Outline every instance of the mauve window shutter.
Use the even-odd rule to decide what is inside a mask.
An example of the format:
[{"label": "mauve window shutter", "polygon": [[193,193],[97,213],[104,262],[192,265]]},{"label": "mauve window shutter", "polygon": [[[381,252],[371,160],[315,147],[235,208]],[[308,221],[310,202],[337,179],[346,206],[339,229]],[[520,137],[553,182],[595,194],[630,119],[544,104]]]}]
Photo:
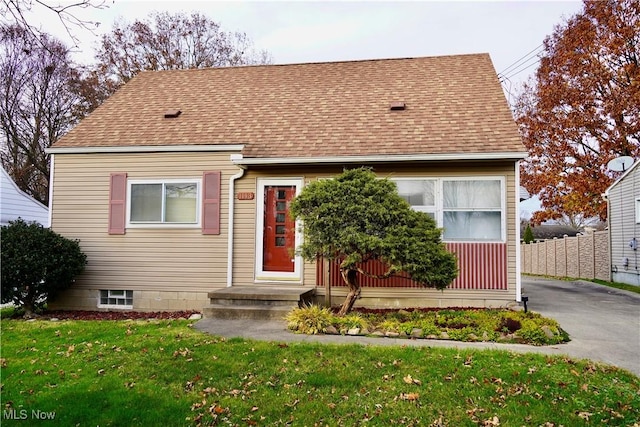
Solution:
[{"label": "mauve window shutter", "polygon": [[216,235],[220,234],[220,211],[221,175],[220,171],[203,172],[203,197],[202,220],[202,234],[211,235]]},{"label": "mauve window shutter", "polygon": [[126,197],[127,173],[111,173],[110,178],[109,206],[108,233],[111,234],[125,234],[126,214]]}]

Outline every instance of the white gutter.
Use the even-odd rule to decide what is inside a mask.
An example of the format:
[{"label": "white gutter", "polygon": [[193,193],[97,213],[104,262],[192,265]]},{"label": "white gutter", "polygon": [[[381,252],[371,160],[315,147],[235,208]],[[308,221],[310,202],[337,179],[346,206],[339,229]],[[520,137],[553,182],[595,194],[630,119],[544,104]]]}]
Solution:
[{"label": "white gutter", "polygon": [[189,145],[137,146],[120,146],[98,147],[51,147],[44,150],[48,154],[52,154],[56,153],[65,154],[82,154],[105,153],[137,153],[160,152],[213,152],[240,151],[244,148],[244,144],[226,144],[224,145]]},{"label": "white gutter", "polygon": [[53,200],[54,174],[54,167],[55,163],[53,154],[51,154],[50,159],[50,166],[49,189],[48,213],[48,223],[46,227],[51,228],[52,224]]},{"label": "white gutter", "polygon": [[520,171],[519,166],[520,162],[518,160],[515,167],[515,186],[516,210],[514,219],[516,224],[515,230],[516,238],[515,236],[516,243],[515,252],[516,264],[515,268],[516,278],[516,301],[521,303],[522,299],[521,278],[521,253],[520,230],[520,216],[519,212],[520,198],[519,190],[520,186]]},{"label": "white gutter", "polygon": [[231,160],[233,163],[239,165],[275,165],[298,164],[360,163],[412,161],[453,161],[476,160],[506,160],[511,159],[518,160],[523,159],[529,155],[525,152],[496,152],[494,153],[463,153],[429,154],[391,155],[355,156],[310,157],[247,158],[239,157]]},{"label": "white gutter", "polygon": [[[229,189],[228,193],[229,201],[228,226],[228,237],[227,272],[227,287],[232,287],[233,271],[233,253],[234,243],[233,245],[234,237],[234,218],[235,196],[235,181],[243,176],[245,172],[245,169],[241,169],[238,173],[230,177],[229,182]],[[233,161],[233,156],[231,156]]]}]

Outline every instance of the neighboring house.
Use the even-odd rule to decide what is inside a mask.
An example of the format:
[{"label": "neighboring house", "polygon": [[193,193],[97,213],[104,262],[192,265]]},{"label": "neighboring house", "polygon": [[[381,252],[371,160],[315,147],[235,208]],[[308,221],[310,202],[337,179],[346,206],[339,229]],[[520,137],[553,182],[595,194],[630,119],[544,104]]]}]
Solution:
[{"label": "neighboring house", "polygon": [[21,218],[28,222],[36,222],[46,227],[49,227],[49,212],[47,207],[24,192],[18,187],[9,175],[4,168],[2,168],[0,178],[0,225],[8,225],[9,222]]},{"label": "neighboring house", "polygon": [[612,277],[613,282],[640,285],[640,259],[638,247],[640,240],[640,161],[636,161],[627,171],[606,190],[605,194],[608,204],[608,214],[610,238]]},{"label": "neighboring house", "polygon": [[310,181],[331,177],[346,168],[370,166],[381,176],[395,180],[401,193],[414,207],[435,217],[448,247],[458,255],[460,275],[445,291],[418,288],[408,280],[365,281],[360,305],[427,306],[503,306],[519,300],[519,192],[518,161],[527,155],[488,54],[454,56],[146,72],[140,73],[49,150],[53,163],[52,228],[69,238],[78,239],[88,258],[87,270],[55,306],[62,308],[128,307],[138,310],[199,309],[208,304],[207,292],[224,287],[315,286],[317,298],[324,298],[327,281],[333,282],[331,297],[341,302],[346,292],[335,267],[323,262],[307,263],[293,253],[301,238],[288,214],[289,201]]},{"label": "neighboring house", "polygon": [[[567,237],[573,237],[580,233],[580,231],[568,225],[556,224],[539,224],[541,225],[531,226],[532,233],[535,240],[544,240]],[[521,235],[524,234],[527,224],[528,223],[522,223],[520,227],[521,229]]]}]

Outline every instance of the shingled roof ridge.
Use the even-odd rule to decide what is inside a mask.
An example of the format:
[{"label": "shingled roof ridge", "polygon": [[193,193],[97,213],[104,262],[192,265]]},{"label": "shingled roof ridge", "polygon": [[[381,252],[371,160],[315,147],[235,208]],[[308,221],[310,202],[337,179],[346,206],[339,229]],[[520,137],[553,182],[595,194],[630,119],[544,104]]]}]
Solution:
[{"label": "shingled roof ridge", "polygon": [[214,70],[224,70],[244,68],[282,67],[289,67],[311,65],[353,64],[366,63],[387,62],[419,60],[441,60],[459,57],[461,58],[476,57],[490,57],[489,52],[479,52],[475,53],[438,55],[407,57],[385,58],[377,58],[331,61],[323,61],[301,62],[274,64],[247,64],[228,66],[224,66],[200,68],[177,69],[165,70],[143,70],[138,74],[163,73],[189,73],[204,72]]}]

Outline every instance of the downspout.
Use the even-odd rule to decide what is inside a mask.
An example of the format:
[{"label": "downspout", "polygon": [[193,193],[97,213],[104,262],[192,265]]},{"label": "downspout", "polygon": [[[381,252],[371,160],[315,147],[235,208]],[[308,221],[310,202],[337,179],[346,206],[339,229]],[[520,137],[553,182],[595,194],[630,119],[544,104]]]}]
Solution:
[{"label": "downspout", "polygon": [[228,196],[229,202],[228,225],[228,243],[227,266],[227,287],[232,287],[233,279],[233,270],[234,226],[235,191],[235,181],[243,176],[245,172],[245,169],[241,167],[240,171],[229,178],[229,189]]},{"label": "downspout", "polygon": [[49,189],[48,213],[48,221],[47,228],[51,228],[52,224],[53,200],[54,173],[54,154],[50,154],[50,166]]},{"label": "downspout", "polygon": [[522,302],[521,277],[521,248],[520,217],[520,197],[519,193],[520,185],[520,172],[519,167],[520,161],[517,160],[515,170],[515,196],[516,200],[515,221],[515,237],[516,243],[515,252],[516,264],[515,268],[516,278],[516,302]]}]

